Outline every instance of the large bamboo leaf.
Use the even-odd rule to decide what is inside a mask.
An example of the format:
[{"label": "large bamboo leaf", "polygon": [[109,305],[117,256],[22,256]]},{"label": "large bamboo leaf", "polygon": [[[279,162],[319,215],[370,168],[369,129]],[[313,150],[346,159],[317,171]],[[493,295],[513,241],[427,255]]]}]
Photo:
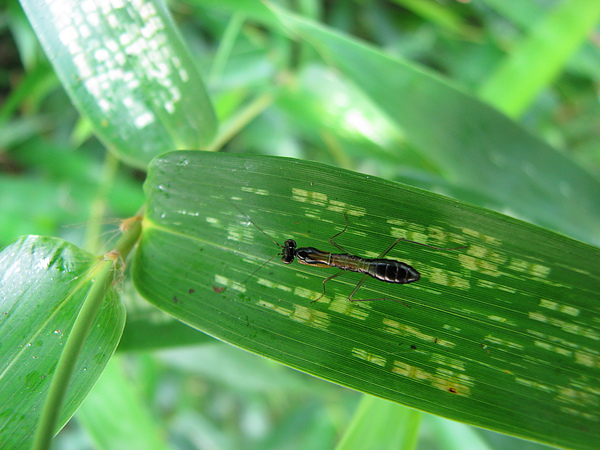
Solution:
[{"label": "large bamboo leaf", "polygon": [[[85,277],[87,270],[93,267],[96,261],[92,255],[58,239],[32,236],[20,239],[0,252],[0,350],[0,396],[3,400],[0,406],[0,445],[4,448],[29,448],[59,359],[78,313],[87,294],[94,281]],[[103,306],[98,313],[77,364],[59,418],[59,430],[73,414],[101,374],[117,345],[124,325],[124,310],[112,288],[106,296]]]},{"label": "large bamboo leaf", "polygon": [[[311,162],[279,158],[174,151],[153,162],[145,187],[149,199],[142,239],[134,262],[133,277],[140,292],[156,306],[210,335],[320,377],[421,410],[514,435],[562,446],[592,448],[600,437],[598,423],[600,372],[598,311],[600,303],[598,249],[514,219],[413,188]],[[327,295],[320,299],[322,280],[333,272],[298,264],[284,265],[278,259],[260,266],[280,250],[250,222],[248,217],[278,243],[290,237],[301,245],[333,250],[327,239],[344,228],[343,212],[348,215],[349,229],[335,240],[353,253],[373,258],[399,236],[440,247],[468,246],[465,250],[443,251],[403,242],[387,256],[407,262],[422,273],[421,281],[408,285],[395,285],[369,280],[356,297],[397,299],[413,307],[390,301],[349,303],[346,298],[361,277],[348,273],[327,284]]]},{"label": "large bamboo leaf", "polygon": [[201,78],[188,51],[177,32],[167,9],[161,0],[149,0],[140,5],[130,2],[117,2],[60,0],[49,2],[22,0],[22,5],[40,41],[63,85],[80,112],[89,119],[96,133],[110,150],[114,150],[119,157],[131,164],[144,168],[153,157],[170,149],[204,147],[212,141],[216,128],[216,119]]},{"label": "large bamboo leaf", "polygon": [[288,33],[312,45],[327,62],[335,67],[369,97],[373,102],[404,134],[408,142],[437,164],[437,168],[456,189],[465,189],[484,198],[483,205],[505,212],[508,204],[513,214],[585,241],[597,243],[600,232],[600,210],[597,206],[597,200],[600,196],[600,185],[591,175],[566,157],[494,109],[413,63],[393,56],[325,26],[289,13],[282,9],[273,7],[273,11],[286,27]]}]

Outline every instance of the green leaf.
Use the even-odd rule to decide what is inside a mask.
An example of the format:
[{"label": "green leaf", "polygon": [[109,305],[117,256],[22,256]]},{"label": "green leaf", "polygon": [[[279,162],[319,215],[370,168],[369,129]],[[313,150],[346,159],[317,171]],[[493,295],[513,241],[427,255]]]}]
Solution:
[{"label": "green leaf", "polygon": [[560,3],[556,9],[534,26],[529,36],[515,48],[511,52],[495,73],[480,89],[480,97],[512,117],[517,117],[523,114],[537,95],[557,77],[566,63],[588,38],[595,28],[600,18],[600,3],[596,0],[567,0]]},{"label": "green leaf", "polygon": [[[535,226],[411,187],[319,164],[283,158],[173,151],[153,161],[145,186],[148,202],[142,237],[131,272],[139,292],[157,307],[212,336],[322,378],[418,409],[516,436],[567,447],[593,448],[599,439],[597,393],[600,388],[599,325],[595,319],[600,305],[598,249]],[[327,295],[321,298],[322,280],[334,271],[299,264],[283,265],[279,260],[266,262],[280,250],[273,244],[292,237],[301,245],[334,251],[327,239],[344,229],[344,212],[348,217],[348,229],[335,240],[351,253],[374,258],[399,236],[438,247],[468,246],[463,250],[436,250],[403,241],[386,257],[405,261],[421,272],[422,280],[405,286],[370,280],[359,290],[356,299],[388,297],[411,305],[410,309],[394,301],[349,303],[347,297],[362,276],[349,273],[327,283]]]},{"label": "green leaf", "polygon": [[377,448],[385,441],[388,448],[409,449],[415,448],[418,439],[419,425],[422,414],[416,411],[397,404],[370,396],[363,396],[362,400],[346,433],[335,450],[341,450],[363,448]]},{"label": "green leaf", "polygon": [[491,432],[485,432],[458,422],[447,420],[438,416],[424,414],[421,423],[422,428],[427,430],[424,435],[434,436],[434,440],[445,450],[461,450],[465,449],[476,450],[506,449],[537,450],[548,450],[548,448],[538,444],[526,443],[519,439],[506,435],[502,435]]},{"label": "green leaf", "polygon": [[462,35],[463,38],[472,39],[477,36],[475,29],[471,29],[464,18],[460,16],[460,8],[449,8],[445,5],[441,5],[431,0],[393,0],[397,3],[417,15],[443,29],[448,32]]},{"label": "green leaf", "polygon": [[156,349],[189,345],[196,345],[214,341],[212,338],[178,321],[156,309],[152,307],[152,311],[145,311],[141,312],[137,309],[129,313],[118,348],[119,351],[139,351],[151,349],[156,350]]},{"label": "green leaf", "polygon": [[211,142],[216,130],[216,119],[201,78],[188,51],[175,28],[167,9],[161,1],[145,1],[142,7],[130,2],[123,2],[119,4],[90,2],[81,3],[59,0],[51,3],[28,0],[22,0],[22,5],[40,41],[63,85],[81,114],[87,116],[100,139],[121,158],[130,164],[144,168],[153,157],[170,149],[181,148],[204,148]]},{"label": "green leaf", "polygon": [[91,435],[97,448],[122,448],[155,450],[168,448],[162,428],[152,416],[148,406],[141,397],[139,385],[125,376],[122,358],[115,356],[108,365],[106,370],[77,413],[77,418]]},{"label": "green leaf", "polygon": [[510,210],[511,214],[588,242],[597,243],[600,232],[600,210],[597,206],[597,200],[600,196],[600,184],[588,173],[569,159],[494,109],[451,85],[446,81],[405,60],[394,57],[344,34],[273,7],[290,35],[310,43],[326,61],[355,83],[373,102],[404,134],[408,142],[419,149],[457,190],[468,190],[484,198],[480,203],[500,211]]},{"label": "green leaf", "polygon": [[[88,269],[93,268],[97,260],[90,254],[59,239],[32,236],[22,238],[0,252],[0,333],[2,337],[0,359],[0,398],[11,400],[0,405],[0,425],[2,446],[8,448],[30,448],[33,438],[55,369],[80,308],[93,282],[85,277]],[[74,371],[60,415],[58,431],[72,415],[99,377],[115,349],[124,326],[124,310],[113,289],[108,292],[102,307],[96,318]]]}]

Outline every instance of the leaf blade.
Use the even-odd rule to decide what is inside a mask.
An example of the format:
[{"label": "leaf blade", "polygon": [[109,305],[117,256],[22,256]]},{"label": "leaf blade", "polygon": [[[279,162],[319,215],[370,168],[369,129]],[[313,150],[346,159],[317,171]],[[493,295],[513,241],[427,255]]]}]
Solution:
[{"label": "leaf blade", "polygon": [[510,53],[492,76],[480,89],[480,97],[513,118],[523,114],[539,93],[555,79],[571,57],[587,39],[588,35],[593,31],[600,17],[600,5],[593,0],[572,0],[563,3],[532,28],[530,34]]},{"label": "leaf blade", "polygon": [[[594,390],[599,377],[594,342],[599,328],[590,318],[598,309],[598,250],[532,225],[416,189],[315,163],[279,158],[173,152],[154,161],[145,187],[149,200],[142,238],[132,274],[139,291],[156,306],[210,335],[333,382],[443,416],[530,439],[584,448],[595,439],[595,427],[581,431],[581,421],[596,414],[595,399],[585,393]],[[418,268],[424,276],[421,282],[405,286],[371,283],[364,291],[365,298],[392,297],[411,303],[411,310],[392,302],[351,304],[345,300],[358,278],[351,275],[328,288],[328,295],[317,303],[310,303],[320,292],[322,279],[328,272],[295,264],[283,267],[274,261],[248,280],[248,275],[278,250],[269,239],[258,232],[230,202],[235,202],[277,242],[293,236],[300,244],[326,248],[328,238],[343,228],[342,212],[349,213],[350,229],[343,237],[343,246],[358,254],[380,251],[397,233],[407,231],[412,239],[469,244],[464,254],[409,247],[388,257],[401,259]]]},{"label": "leaf blade", "polygon": [[216,131],[216,118],[206,90],[189,52],[180,37],[163,2],[147,1],[142,9],[128,2],[118,5],[89,2],[85,4],[61,0],[52,4],[23,0],[22,5],[40,41],[64,87],[80,112],[90,120],[95,132],[108,148],[116,152],[120,158],[137,167],[144,168],[153,157],[171,148],[204,148],[211,142]]},{"label": "leaf blade", "polygon": [[[4,313],[0,318],[0,331],[3,337],[3,350],[0,356],[2,371],[0,375],[0,395],[13,401],[4,405],[0,411],[3,444],[13,448],[30,447],[55,367],[63,349],[63,339],[68,336],[76,316],[90,286],[89,280],[80,283],[89,267],[95,263],[91,255],[59,239],[31,236],[22,238],[0,252],[0,271],[3,275],[0,284],[1,305]],[[105,305],[97,316],[73,375],[59,418],[59,430],[70,418],[100,375],[115,349],[124,325],[124,310],[113,289],[106,298]]]}]

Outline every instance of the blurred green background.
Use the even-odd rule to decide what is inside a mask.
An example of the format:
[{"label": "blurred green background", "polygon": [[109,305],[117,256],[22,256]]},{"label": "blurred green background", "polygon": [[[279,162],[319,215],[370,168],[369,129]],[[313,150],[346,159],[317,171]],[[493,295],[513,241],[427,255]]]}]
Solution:
[{"label": "blurred green background", "polygon": [[[589,32],[576,17],[562,27],[544,23],[557,9],[579,2],[518,0],[452,1],[399,0],[395,1],[280,2],[297,13],[369,43],[388,54],[408,60],[439,75],[462,90],[498,108],[581,167],[596,181],[600,178],[600,70],[599,29]],[[222,127],[213,148],[228,152],[269,154],[316,160],[414,185],[486,206],[485,187],[465,191],[446,169],[403,136],[382,111],[311,49],[291,43],[269,25],[259,1],[169,1],[168,7],[207,88]],[[128,322],[120,356],[107,371],[112,383],[122,382],[130,404],[139,404],[144,413],[137,420],[158,436],[157,448],[167,444],[174,448],[333,448],[347,429],[361,395],[225,345],[173,323],[143,302],[127,284],[122,294],[128,306]],[[0,245],[4,247],[20,235],[35,234],[60,237],[98,254],[115,231],[115,219],[131,216],[143,205],[143,168],[125,164],[94,136],[90,122],[78,114],[49,63],[17,0],[8,0],[0,11]],[[62,431],[55,448],[111,447],[110,438],[129,431],[120,429],[119,398],[108,404],[103,378],[70,424]],[[419,433],[417,448],[530,448],[533,444],[424,415]],[[147,331],[148,322],[162,332],[156,342],[138,337]],[[521,54],[530,65],[523,72],[510,55]],[[196,344],[182,349],[156,351],[157,346]],[[538,24],[554,33],[535,40]],[[511,213],[511,205],[507,204],[496,208]],[[95,432],[101,418],[104,434]],[[585,37],[568,45],[572,36]]]}]

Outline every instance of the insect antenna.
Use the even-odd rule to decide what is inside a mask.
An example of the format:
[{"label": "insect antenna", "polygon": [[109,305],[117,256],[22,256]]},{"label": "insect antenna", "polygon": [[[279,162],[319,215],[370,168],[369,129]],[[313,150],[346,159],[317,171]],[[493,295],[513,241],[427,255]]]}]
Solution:
[{"label": "insect antenna", "polygon": [[[283,250],[284,246],[278,243],[258,225],[246,214],[236,205],[232,201],[228,200],[231,205],[251,223],[263,234],[277,246]],[[272,256],[272,257],[265,261],[256,269],[249,275],[244,279],[242,283],[245,283],[249,279],[255,275],[255,274],[269,263],[278,256],[280,256],[284,253],[280,252]]]},{"label": "insect antenna", "polygon": [[256,269],[242,281],[242,285],[243,284],[249,279],[252,278],[255,274],[269,263],[278,256],[282,255],[279,253],[277,254],[276,254],[267,260],[265,261]]},{"label": "insect antenna", "polygon": [[[263,234],[276,245],[281,248],[285,247],[278,243],[268,234],[259,226],[246,214],[242,211],[239,207],[229,200],[228,200],[231,205],[251,223]],[[266,262],[268,262],[278,255],[276,255]]]}]

